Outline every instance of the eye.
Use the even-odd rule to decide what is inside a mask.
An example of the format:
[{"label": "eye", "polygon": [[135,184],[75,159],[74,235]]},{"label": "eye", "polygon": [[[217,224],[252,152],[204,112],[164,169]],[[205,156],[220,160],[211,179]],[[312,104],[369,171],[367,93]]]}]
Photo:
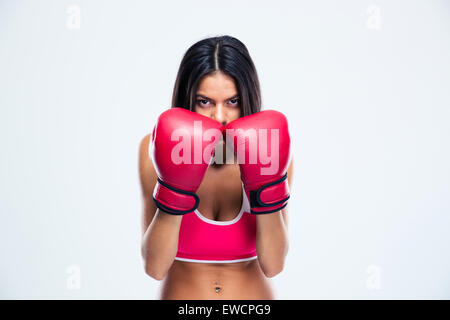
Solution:
[{"label": "eye", "polygon": [[233,99],[230,99],[229,101],[231,105],[237,105],[239,101],[239,99],[237,98]]},{"label": "eye", "polygon": [[206,106],[206,105],[209,101],[205,99],[199,99],[197,100],[197,104],[199,104],[201,106]]}]

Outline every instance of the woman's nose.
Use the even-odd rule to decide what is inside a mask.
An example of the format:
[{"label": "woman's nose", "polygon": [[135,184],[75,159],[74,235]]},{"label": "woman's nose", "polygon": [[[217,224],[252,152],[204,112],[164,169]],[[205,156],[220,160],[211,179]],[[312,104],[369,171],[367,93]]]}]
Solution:
[{"label": "woman's nose", "polygon": [[226,122],[226,112],[224,106],[220,104],[217,104],[213,112],[213,119],[214,119],[222,124]]}]

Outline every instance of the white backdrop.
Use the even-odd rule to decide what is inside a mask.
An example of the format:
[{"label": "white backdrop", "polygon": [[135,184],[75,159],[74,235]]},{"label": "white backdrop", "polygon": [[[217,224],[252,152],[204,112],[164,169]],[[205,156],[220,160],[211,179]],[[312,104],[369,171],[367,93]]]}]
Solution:
[{"label": "white backdrop", "polygon": [[290,248],[285,270],[273,279],[279,299],[450,299],[450,58],[450,3],[446,1],[209,1],[105,1],[96,0],[26,1],[0,0],[0,213],[0,297],[8,299],[154,299],[160,284],[144,274],[140,254],[140,224],[141,202],[137,168],[138,143],[151,129],[158,114],[168,108],[178,66],[187,47],[206,37],[227,34],[244,41],[254,60],[261,80],[264,108],[281,110],[289,117],[294,146],[295,171],[289,216]]}]

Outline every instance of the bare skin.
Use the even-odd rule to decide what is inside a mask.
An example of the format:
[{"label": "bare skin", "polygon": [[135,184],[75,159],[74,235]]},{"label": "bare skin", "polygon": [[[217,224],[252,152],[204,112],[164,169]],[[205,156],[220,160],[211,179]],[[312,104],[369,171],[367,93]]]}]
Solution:
[{"label": "bare skin", "polygon": [[[174,260],[178,246],[178,236],[182,217],[167,214],[157,209],[152,199],[153,190],[156,183],[157,176],[148,154],[150,136],[145,136],[141,143],[139,157],[139,170],[141,182],[143,201],[142,230],[142,253],[146,274],[158,280],[163,280],[160,295],[161,299],[275,299],[270,278],[282,271],[288,249],[287,230],[287,208],[275,213],[257,216],[257,229],[256,244],[258,259],[239,263],[196,263]],[[235,160],[233,164],[210,165],[197,192],[200,199],[199,210],[206,218],[218,221],[229,221],[236,217],[242,205],[242,192],[239,166]],[[197,102],[194,111],[225,124],[240,117],[239,99],[231,99],[238,94],[234,80],[219,72],[202,79],[197,94]],[[291,163],[288,170],[288,180],[291,185],[293,168]],[[217,148],[230,148],[224,144]]]}]

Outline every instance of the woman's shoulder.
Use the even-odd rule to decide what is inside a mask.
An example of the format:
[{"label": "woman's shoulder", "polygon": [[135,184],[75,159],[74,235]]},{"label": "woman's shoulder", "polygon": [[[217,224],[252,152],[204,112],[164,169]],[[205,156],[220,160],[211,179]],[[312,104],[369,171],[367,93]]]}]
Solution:
[{"label": "woman's shoulder", "polygon": [[151,133],[146,135],[141,139],[139,146],[139,152],[140,154],[144,154],[144,153],[148,154],[150,140],[151,138]]},{"label": "woman's shoulder", "polygon": [[155,170],[149,154],[149,145],[151,137],[151,134],[148,134],[142,138],[140,142],[139,149],[139,173],[144,192],[146,191],[149,192],[153,190],[152,185],[153,187],[157,179]]},{"label": "woman's shoulder", "polygon": [[139,162],[141,163],[150,162],[151,164],[151,158],[149,152],[150,143],[151,139],[151,133],[146,135],[141,139],[139,146]]}]

